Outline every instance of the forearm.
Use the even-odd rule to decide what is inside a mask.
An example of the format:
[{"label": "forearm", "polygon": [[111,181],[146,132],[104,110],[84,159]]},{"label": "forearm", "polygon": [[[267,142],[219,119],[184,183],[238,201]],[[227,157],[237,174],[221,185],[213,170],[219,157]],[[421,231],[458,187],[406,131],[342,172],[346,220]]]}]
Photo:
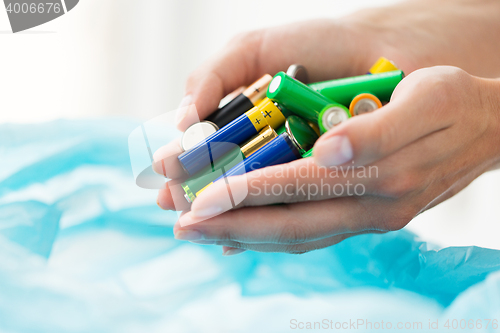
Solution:
[{"label": "forearm", "polygon": [[344,18],[341,22],[357,31],[368,34],[372,43],[369,47],[392,59],[406,71],[410,72],[419,68],[437,65],[451,65],[459,67],[474,75],[485,77],[500,77],[500,44],[498,40],[500,33],[500,0],[411,0],[390,7],[367,9]]}]

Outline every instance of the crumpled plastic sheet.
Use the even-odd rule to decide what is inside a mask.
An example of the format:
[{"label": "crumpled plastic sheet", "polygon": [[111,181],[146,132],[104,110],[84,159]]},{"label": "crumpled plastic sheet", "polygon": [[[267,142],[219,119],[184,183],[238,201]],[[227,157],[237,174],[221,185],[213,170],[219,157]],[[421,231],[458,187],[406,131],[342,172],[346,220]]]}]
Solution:
[{"label": "crumpled plastic sheet", "polygon": [[[134,183],[127,147],[127,136],[139,124],[133,121],[112,119],[93,121],[59,121],[34,125],[0,125],[0,332],[277,332],[302,331],[291,323],[322,322],[326,319],[336,323],[362,320],[376,322],[423,322],[422,329],[406,330],[418,332],[447,330],[443,326],[446,320],[500,319],[500,251],[474,247],[454,247],[439,249],[405,230],[381,235],[363,235],[348,239],[333,247],[301,255],[246,253],[232,257],[222,257],[220,247],[196,245],[173,240],[172,227],[178,217],[175,213],[161,211],[156,205],[156,191],[140,189]],[[371,332],[375,329],[349,326],[341,331]],[[497,332],[491,325],[487,328],[483,327],[460,331]],[[428,329],[429,322],[439,320],[440,330]]]}]

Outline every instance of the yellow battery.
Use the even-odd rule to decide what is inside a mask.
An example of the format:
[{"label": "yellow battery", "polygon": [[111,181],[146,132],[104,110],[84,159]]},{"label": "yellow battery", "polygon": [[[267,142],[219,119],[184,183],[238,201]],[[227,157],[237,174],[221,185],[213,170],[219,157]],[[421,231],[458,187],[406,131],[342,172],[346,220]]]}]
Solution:
[{"label": "yellow battery", "polygon": [[276,132],[273,128],[267,125],[257,136],[250,140],[240,148],[245,158],[249,157],[251,155],[263,146],[269,142],[273,139],[278,136]]},{"label": "yellow battery", "polygon": [[258,105],[253,108],[245,113],[246,115],[252,123],[252,124],[258,132],[268,125],[275,129],[277,128],[285,122],[285,117],[277,104],[266,97],[265,99],[261,101]]},{"label": "yellow battery", "polygon": [[369,72],[371,74],[377,74],[392,71],[399,70],[399,68],[391,61],[384,57],[380,57],[376,62],[370,69]]},{"label": "yellow battery", "polygon": [[208,184],[196,193],[196,197],[197,197],[205,190],[214,183],[212,182]]}]

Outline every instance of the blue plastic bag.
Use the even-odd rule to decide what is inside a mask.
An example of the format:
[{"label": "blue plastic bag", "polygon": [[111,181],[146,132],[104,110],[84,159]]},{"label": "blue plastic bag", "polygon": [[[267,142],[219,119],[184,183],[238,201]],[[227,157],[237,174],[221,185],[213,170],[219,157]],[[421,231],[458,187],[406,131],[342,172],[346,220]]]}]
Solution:
[{"label": "blue plastic bag", "polygon": [[[462,331],[479,332],[496,332],[492,321],[500,318],[500,251],[471,247],[455,247],[436,250],[406,230],[380,235],[362,235],[348,239],[333,247],[301,255],[247,253],[233,257],[222,257],[220,248],[179,242],[173,239],[172,227],[178,217],[175,213],[161,211],[155,204],[156,191],[140,189],[135,184],[128,154],[127,137],[138,124],[132,121],[101,120],[97,121],[59,121],[38,125],[0,125],[0,330],[8,332],[281,332],[303,330],[334,330],[339,324],[343,331],[445,331],[465,322],[468,326]],[[403,326],[417,324],[410,329]]]}]

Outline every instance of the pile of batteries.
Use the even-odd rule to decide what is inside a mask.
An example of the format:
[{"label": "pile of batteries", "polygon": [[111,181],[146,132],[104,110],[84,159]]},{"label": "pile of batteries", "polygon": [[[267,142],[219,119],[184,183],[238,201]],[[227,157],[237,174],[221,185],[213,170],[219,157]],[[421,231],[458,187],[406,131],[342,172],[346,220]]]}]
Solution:
[{"label": "pile of batteries", "polygon": [[[308,84],[299,81],[299,73],[307,80],[305,69],[299,65],[292,65],[287,74],[281,72],[272,77],[267,74],[250,86],[237,97],[214,113],[204,121],[195,124],[186,130],[182,139],[183,152],[177,159],[190,177],[182,185],[186,200],[191,203],[202,191],[215,182],[230,176],[241,175],[251,171],[269,166],[286,163],[301,158],[311,156],[313,145],[321,134],[354,116],[373,111],[381,107],[383,102],[388,102],[395,88],[404,77],[404,73],[390,61],[381,57],[366,75]],[[191,138],[198,137],[203,132],[203,140],[196,142]]]}]

